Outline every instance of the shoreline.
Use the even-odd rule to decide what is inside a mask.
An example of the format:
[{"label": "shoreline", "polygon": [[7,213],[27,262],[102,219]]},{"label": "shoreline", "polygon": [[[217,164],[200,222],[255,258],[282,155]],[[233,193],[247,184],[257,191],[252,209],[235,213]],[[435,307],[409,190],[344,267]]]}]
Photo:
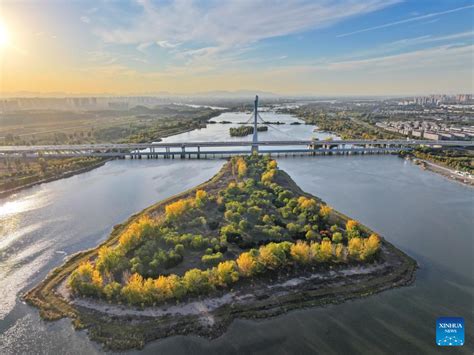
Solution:
[{"label": "shoreline", "polygon": [[474,180],[467,177],[463,177],[456,174],[454,170],[448,167],[443,166],[437,163],[427,160],[418,158],[411,155],[407,155],[407,159],[415,165],[419,166],[422,170],[427,170],[442,176],[452,181],[455,181],[463,185],[467,186],[474,187]]},{"label": "shoreline", "polygon": [[0,191],[0,198],[5,198],[20,192],[26,189],[45,183],[47,183],[62,179],[67,178],[87,172],[91,171],[104,165],[108,162],[114,160],[113,158],[109,158],[97,163],[79,169],[63,172],[57,175],[47,178],[36,181],[23,185],[11,189]]},{"label": "shoreline", "polygon": [[[103,344],[105,348],[113,350],[123,350],[142,347],[148,342],[174,335],[197,335],[211,339],[223,334],[234,319],[261,319],[273,317],[297,309],[339,303],[352,299],[363,297],[389,289],[411,284],[414,280],[417,265],[413,259],[382,238],[382,247],[379,258],[369,264],[352,263],[344,264],[322,264],[318,266],[304,267],[291,266],[271,273],[241,281],[229,289],[217,291],[205,296],[191,297],[177,303],[171,302],[154,308],[148,307],[142,309],[126,305],[112,304],[99,300],[83,298],[72,299],[64,285],[68,276],[84,260],[93,260],[97,255],[99,248],[104,245],[111,246],[116,244],[121,233],[131,223],[145,213],[158,215],[168,203],[194,194],[199,189],[210,191],[220,188],[229,178],[230,164],[226,163],[216,175],[201,185],[159,202],[132,216],[125,222],[114,227],[108,239],[96,247],[73,255],[62,265],[50,272],[43,281],[22,296],[24,300],[40,309],[40,315],[45,320],[55,320],[66,317],[71,318],[76,329],[88,329],[88,334],[91,339]],[[285,171],[280,170],[285,186],[296,193],[312,197],[321,202],[319,198],[303,192]],[[347,221],[348,217],[335,210],[332,218],[336,221]],[[366,231],[371,231],[367,227],[360,225]]]}]

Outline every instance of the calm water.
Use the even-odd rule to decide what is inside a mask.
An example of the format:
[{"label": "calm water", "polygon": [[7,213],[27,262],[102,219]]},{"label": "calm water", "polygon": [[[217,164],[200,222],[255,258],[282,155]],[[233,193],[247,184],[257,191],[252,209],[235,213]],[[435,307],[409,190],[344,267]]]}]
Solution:
[{"label": "calm water", "polygon": [[[194,337],[174,337],[148,344],[144,353],[161,353],[226,354],[252,352],[273,354],[318,352],[325,353],[426,353],[444,350],[435,346],[435,319],[440,316],[463,316],[466,321],[467,340],[465,347],[448,350],[459,353],[473,353],[473,250],[474,190],[451,181],[392,156],[279,158],[279,165],[305,190],[321,197],[335,208],[368,225],[417,260],[420,264],[415,285],[335,306],[297,311],[272,319],[258,322],[242,320],[234,321],[226,334],[212,341]],[[52,268],[61,264],[66,255],[94,246],[106,238],[113,225],[122,222],[131,214],[159,200],[201,183],[216,173],[223,164],[222,160],[128,160],[111,162],[96,170],[66,179],[42,185],[0,201],[0,354],[27,353],[62,354],[93,354],[101,351],[99,346],[89,341],[85,333],[74,331],[69,320],[47,323],[40,321],[37,310],[21,302],[18,296],[41,280]],[[201,134],[203,140],[213,138],[214,131],[201,130],[190,134]],[[313,127],[291,126],[292,130],[307,129],[301,139],[311,136]],[[172,138],[182,140],[183,134]]]}]

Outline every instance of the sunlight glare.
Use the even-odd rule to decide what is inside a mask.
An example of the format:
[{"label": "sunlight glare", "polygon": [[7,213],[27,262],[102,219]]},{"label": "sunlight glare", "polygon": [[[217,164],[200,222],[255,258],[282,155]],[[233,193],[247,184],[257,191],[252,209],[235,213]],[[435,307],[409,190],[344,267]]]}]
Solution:
[{"label": "sunlight glare", "polygon": [[9,34],[5,25],[1,22],[0,23],[0,48],[5,47],[8,45],[9,41]]}]

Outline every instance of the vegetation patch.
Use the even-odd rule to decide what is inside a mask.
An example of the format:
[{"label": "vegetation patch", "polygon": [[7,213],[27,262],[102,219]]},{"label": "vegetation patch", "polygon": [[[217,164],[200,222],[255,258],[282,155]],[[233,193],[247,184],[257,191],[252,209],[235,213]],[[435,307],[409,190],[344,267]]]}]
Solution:
[{"label": "vegetation patch", "polygon": [[292,309],[337,302],[409,283],[413,278],[415,264],[411,259],[364,226],[335,211],[320,200],[301,191],[270,157],[253,156],[232,158],[212,180],[194,189],[150,207],[114,230],[110,238],[98,248],[76,255],[52,273],[39,285],[25,296],[26,300],[40,308],[44,318],[51,319],[67,316],[74,318],[76,326],[89,328],[91,337],[114,349],[141,347],[147,341],[173,334],[198,334],[212,337],[221,333],[235,317],[258,318],[272,316]]},{"label": "vegetation patch", "polygon": [[[229,129],[229,133],[231,137],[240,137],[250,135],[254,133],[254,127],[252,126],[239,126],[241,127],[231,128]],[[268,126],[258,126],[257,129],[258,132],[263,132],[268,131]]]}]

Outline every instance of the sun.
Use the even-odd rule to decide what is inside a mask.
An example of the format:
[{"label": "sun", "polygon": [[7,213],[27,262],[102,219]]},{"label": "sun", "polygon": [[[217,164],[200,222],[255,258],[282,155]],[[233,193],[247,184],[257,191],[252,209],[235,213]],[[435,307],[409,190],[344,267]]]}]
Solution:
[{"label": "sun", "polygon": [[7,29],[4,25],[4,24],[0,22],[0,49],[1,47],[5,47],[8,45],[9,41],[9,34]]}]

